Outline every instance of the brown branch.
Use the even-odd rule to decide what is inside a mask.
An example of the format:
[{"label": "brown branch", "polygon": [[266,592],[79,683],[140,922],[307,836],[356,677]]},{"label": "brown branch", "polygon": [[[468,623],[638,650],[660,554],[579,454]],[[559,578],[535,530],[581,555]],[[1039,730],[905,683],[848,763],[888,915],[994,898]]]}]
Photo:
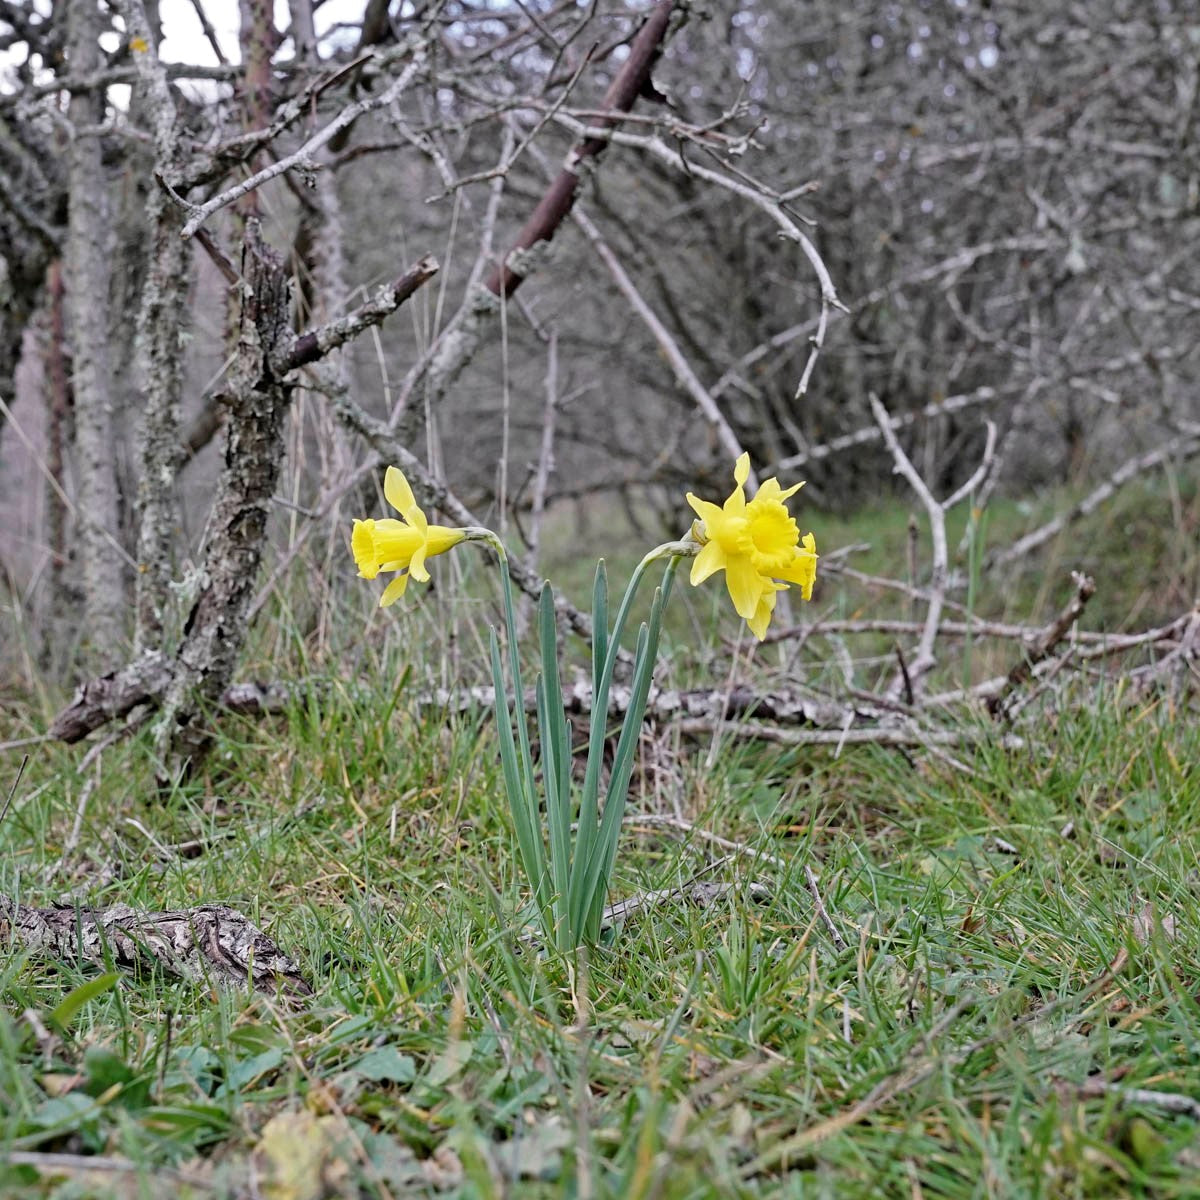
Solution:
[{"label": "brown branch", "polygon": [[[610,142],[605,136],[586,136],[571,150],[564,165],[519,233],[509,254],[491,273],[484,285],[495,296],[509,296],[520,286],[529,271],[520,267],[520,257],[539,243],[551,240],[573,206],[585,163],[598,159]],[[601,130],[615,128],[620,122],[620,114],[630,110],[649,84],[653,67],[661,52],[661,47],[675,3],[671,0],[660,0],[633,40],[628,57],[606,93],[602,107],[608,115],[594,120],[593,125]]]},{"label": "brown branch", "polygon": [[1072,578],[1076,586],[1076,592],[1072,599],[1029,647],[1023,657],[1009,672],[1001,689],[987,700],[988,711],[993,716],[1001,716],[1007,696],[1031,678],[1038,663],[1044,660],[1063,639],[1080,616],[1095,591],[1095,583],[1093,578],[1073,571]]},{"label": "brown branch", "polygon": [[281,374],[316,361],[370,327],[379,323],[392,313],[438,272],[439,264],[432,255],[427,255],[392,283],[382,287],[366,302],[350,313],[317,329],[301,334],[275,363],[275,369]]}]

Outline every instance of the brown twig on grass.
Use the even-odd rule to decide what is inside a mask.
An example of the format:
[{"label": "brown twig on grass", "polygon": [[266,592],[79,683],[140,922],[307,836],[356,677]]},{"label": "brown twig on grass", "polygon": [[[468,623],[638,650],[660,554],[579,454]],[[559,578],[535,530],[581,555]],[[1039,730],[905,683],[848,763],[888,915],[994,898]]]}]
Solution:
[{"label": "brown twig on grass", "polygon": [[1039,635],[1009,672],[1004,686],[987,700],[988,712],[994,717],[1003,715],[1008,696],[1030,679],[1037,664],[1046,659],[1067,634],[1078,619],[1095,591],[1094,579],[1078,572],[1073,572],[1072,576],[1076,589],[1074,596],[1055,618]]}]

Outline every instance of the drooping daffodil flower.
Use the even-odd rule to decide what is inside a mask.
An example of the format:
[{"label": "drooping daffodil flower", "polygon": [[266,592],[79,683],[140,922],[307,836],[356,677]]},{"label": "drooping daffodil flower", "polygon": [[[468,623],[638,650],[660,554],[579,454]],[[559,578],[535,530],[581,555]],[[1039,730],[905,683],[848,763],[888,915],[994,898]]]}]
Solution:
[{"label": "drooping daffodil flower", "polygon": [[777,593],[792,584],[799,586],[803,600],[811,600],[818,558],[813,534],[801,535],[785,503],[803,484],[782,489],[775,477],[765,480],[753,498],[747,501],[744,488],[749,476],[749,454],[742,454],[735,465],[735,489],[720,507],[689,492],[686,499],[699,518],[693,527],[693,536],[702,546],[692,563],[690,581],[697,586],[718,571],[724,570],[728,591],[736,610],[760,642],[765,637],[776,603]]},{"label": "drooping daffodil flower", "polygon": [[428,558],[444,553],[460,543],[469,535],[467,530],[430,524],[416,501],[408,481],[398,468],[388,467],[385,475],[384,492],[388,503],[401,514],[403,520],[388,518],[355,520],[351,540],[352,551],[361,578],[373,579],[381,572],[399,572],[383,592],[379,602],[380,607],[390,606],[405,593],[409,577],[425,583],[431,577],[424,563]]}]

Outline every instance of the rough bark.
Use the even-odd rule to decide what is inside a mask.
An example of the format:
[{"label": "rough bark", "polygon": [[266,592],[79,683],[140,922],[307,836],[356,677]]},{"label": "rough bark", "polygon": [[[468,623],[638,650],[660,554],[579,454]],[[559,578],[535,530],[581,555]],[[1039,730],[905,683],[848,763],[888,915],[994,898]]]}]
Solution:
[{"label": "rough bark", "polygon": [[158,748],[173,773],[198,764],[210,740],[199,719],[204,707],[221,705],[242,644],[261,557],[269,504],[284,459],[283,424],[293,384],[285,374],[301,364],[313,362],[390,314],[437,272],[437,263],[428,255],[348,316],[294,338],[290,331],[290,285],[279,259],[259,238],[257,223],[249,223],[242,273],[245,281],[238,352],[223,403],[227,410],[225,464],[206,536],[204,566],[183,585],[194,596],[176,661],[158,650],[147,650],[126,666],[83,684],[50,726],[49,736],[72,743],[142,704],[164,705],[157,729]]},{"label": "rough bark", "polygon": [[[858,722],[878,720],[885,711],[865,700],[849,705],[799,689],[762,690],[747,684],[729,688],[707,689],[654,689],[647,704],[646,720],[666,723],[682,719],[755,719],[783,725],[839,729],[850,715]],[[78,690],[70,706],[58,715],[49,735],[67,742],[76,742],[108,721],[125,715],[141,704],[151,702],[170,684],[171,666],[163,656],[150,653],[122,670],[89,682]],[[271,716],[305,703],[323,690],[320,684],[246,681],[226,687],[217,701],[223,710],[249,716]],[[430,689],[411,696],[414,709],[463,714],[487,711],[494,703],[494,692],[487,686]],[[564,712],[573,716],[587,715],[592,710],[592,689],[586,681],[578,681],[563,687]],[[609,712],[614,718],[624,714],[630,702],[631,688],[615,683],[610,691]],[[536,693],[530,688],[524,696],[525,711],[536,714]]]},{"label": "rough bark", "polygon": [[145,703],[156,703],[169,686],[172,676],[172,665],[167,656],[159,651],[148,651],[124,667],[87,681],[79,686],[70,704],[57,714],[48,731],[48,736],[69,743],[77,742],[108,722],[125,716],[136,707]]},{"label": "rough bark", "polygon": [[248,220],[242,259],[243,280],[238,345],[226,396],[229,413],[226,425],[224,463],[206,535],[203,568],[187,582],[196,591],[157,729],[158,748],[173,778],[203,758],[211,737],[201,718],[204,708],[215,704],[232,677],[245,636],[247,615],[260,565],[269,507],[284,459],[284,422],[293,386],[272,365],[292,340],[290,278],[277,254],[262,241],[256,221]]},{"label": "rough bark", "polygon": [[[73,390],[75,401],[75,448],[79,526],[77,534],[85,593],[86,649],[92,661],[107,666],[117,660],[124,637],[124,592],[119,544],[119,507],[115,468],[113,403],[108,353],[107,300],[109,292],[108,229],[105,182],[99,137],[84,131],[102,120],[102,96],[81,92],[71,97],[69,115],[75,132],[68,151],[69,177],[68,229],[64,259],[67,313],[73,352]],[[101,68],[99,10],[94,0],[70,0],[68,7],[68,52],[74,73],[89,74]]]},{"label": "rough bark", "polygon": [[11,941],[36,953],[63,962],[113,966],[135,971],[161,970],[193,982],[226,988],[246,987],[272,994],[281,992],[295,998],[311,995],[313,990],[295,961],[239,911],[220,904],[205,904],[188,910],[140,912],[124,904],[96,910],[63,903],[42,909],[21,905],[0,893],[0,941]]},{"label": "rough bark", "polygon": [[[0,397],[10,404],[14,398],[15,374],[20,357],[24,333],[42,297],[50,263],[60,254],[62,235],[59,212],[64,198],[62,182],[53,171],[57,163],[40,142],[41,131],[30,128],[29,123],[13,123],[0,113]],[[6,413],[0,408],[0,433],[6,421]]]},{"label": "rough bark", "polygon": [[53,596],[61,594],[67,557],[66,531],[67,511],[64,501],[64,441],[67,435],[70,401],[66,354],[66,338],[64,316],[64,292],[61,263],[55,260],[48,273],[49,311],[48,337],[44,359],[47,439],[46,452],[47,480],[46,495],[48,540],[51,554],[50,573]]},{"label": "rough bark", "polygon": [[[139,315],[137,344],[142,394],[142,415],[139,432],[138,523],[135,652],[160,646],[173,570],[172,540],[177,523],[176,480],[183,456],[180,432],[180,401],[182,392],[190,245],[178,236],[177,219],[164,190],[155,186],[148,195],[145,212],[150,252]],[[150,24],[139,0],[124,0],[118,6],[131,34],[144,40],[149,49],[136,56],[140,86],[140,107],[149,117],[154,133],[156,176],[170,179],[180,164],[176,109],[163,69],[157,60]]]}]

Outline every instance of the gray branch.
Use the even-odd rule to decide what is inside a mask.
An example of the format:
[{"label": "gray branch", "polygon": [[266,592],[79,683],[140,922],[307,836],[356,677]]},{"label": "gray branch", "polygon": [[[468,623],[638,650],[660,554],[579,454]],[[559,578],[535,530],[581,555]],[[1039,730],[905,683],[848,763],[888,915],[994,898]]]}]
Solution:
[{"label": "gray branch", "polygon": [[0,893],[0,940],[10,940],[26,949],[61,962],[144,971],[160,970],[195,983],[304,997],[314,991],[296,963],[240,911],[221,904],[207,904],[184,910],[140,912],[122,904],[99,910],[63,904],[42,908],[21,905]]}]

